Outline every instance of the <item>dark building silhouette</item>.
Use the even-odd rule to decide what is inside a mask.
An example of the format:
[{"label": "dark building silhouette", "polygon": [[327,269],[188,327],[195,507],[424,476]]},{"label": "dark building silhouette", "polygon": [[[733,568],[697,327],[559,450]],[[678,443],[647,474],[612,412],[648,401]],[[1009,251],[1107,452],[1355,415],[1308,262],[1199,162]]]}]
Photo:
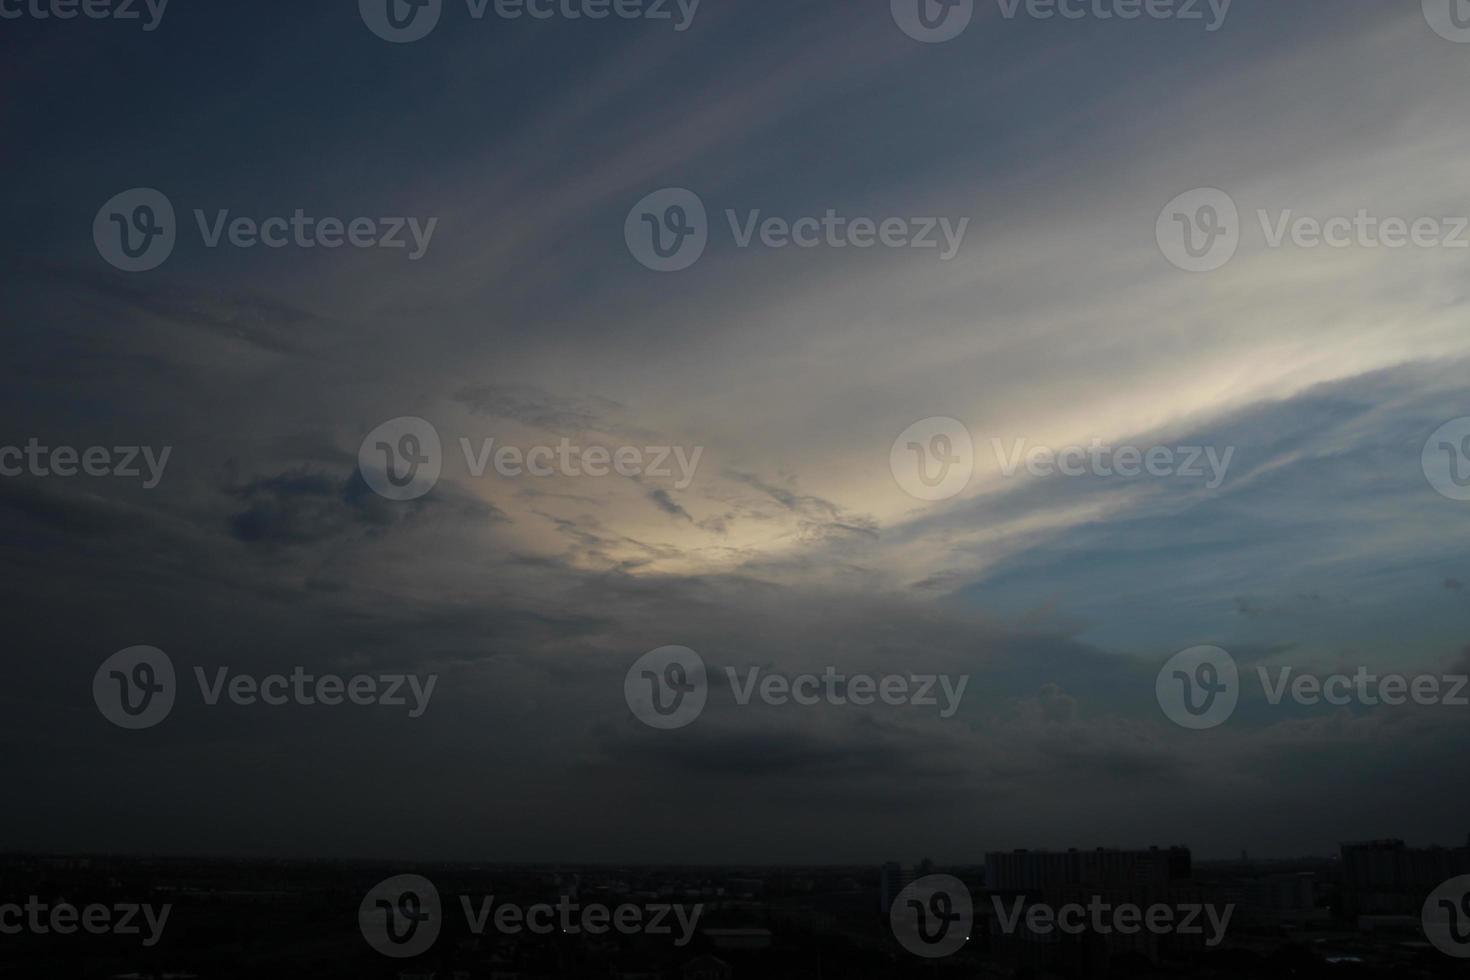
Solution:
[{"label": "dark building silhouette", "polygon": [[1427,896],[1447,880],[1470,873],[1470,846],[1411,848],[1398,838],[1341,844],[1343,868],[1343,914],[1350,920],[1374,916],[1419,916]]},{"label": "dark building silhouette", "polygon": [[1192,880],[1193,862],[1188,847],[1154,848],[1144,850],[1098,849],[1093,850],[993,852],[987,855],[987,880],[990,890],[976,916],[984,918],[991,946],[998,956],[1039,974],[1083,978],[1111,976],[1123,964],[1179,964],[1197,957],[1204,949],[1204,936],[1162,935],[1141,929],[1131,933],[1114,930],[1066,934],[1059,930],[1033,934],[1024,924],[1010,931],[1003,926],[1001,908],[1011,915],[1039,904],[1055,910],[1067,905],[1088,905],[1096,899],[1111,906],[1127,904],[1144,908],[1156,905],[1178,906],[1205,902],[1202,889]]},{"label": "dark building silhouette", "polygon": [[1165,888],[1172,882],[1190,880],[1192,873],[1192,857],[1189,848],[1173,847],[1167,849],[1125,850],[1099,848],[1091,851],[1071,850],[1063,852],[1021,850],[986,854],[989,887],[998,891],[1022,891],[1064,887],[1089,886],[1112,889],[1128,889],[1151,886]]}]

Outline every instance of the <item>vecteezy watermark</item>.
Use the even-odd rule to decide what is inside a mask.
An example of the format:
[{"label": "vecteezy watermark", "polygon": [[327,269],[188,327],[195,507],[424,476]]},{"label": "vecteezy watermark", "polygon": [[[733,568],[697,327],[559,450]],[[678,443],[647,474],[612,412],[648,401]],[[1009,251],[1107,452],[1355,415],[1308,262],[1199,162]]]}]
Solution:
[{"label": "vecteezy watermark", "polygon": [[[436,218],[398,217],[315,217],[298,208],[291,215],[260,218],[231,215],[230,209],[218,209],[211,214],[199,208],[192,212],[204,247],[214,250],[226,245],[241,249],[294,247],[300,249],[376,248],[409,250],[407,258],[413,262],[425,256],[440,219]],[[94,220],[93,239],[100,255],[111,265],[126,272],[143,272],[156,268],[168,259],[176,245],[179,230],[173,205],[163,193],[151,188],[134,188],[114,196],[100,208]]]},{"label": "vecteezy watermark", "polygon": [[[752,667],[742,673],[736,667],[723,668],[736,705],[744,707],[756,699],[773,708],[789,705],[808,707],[824,704],[835,707],[884,705],[939,708],[939,718],[950,719],[957,713],[970,677],[915,673],[877,676],[863,673],[840,673],[831,665],[821,672],[789,676]],[[631,666],[624,678],[624,697],[634,716],[654,729],[669,730],[685,727],[695,721],[703,711],[709,696],[708,671],[703,659],[693,650],[680,646],[667,646],[646,653]]]},{"label": "vecteezy watermark", "polygon": [[1351,675],[1338,673],[1324,676],[1304,673],[1294,675],[1295,668],[1284,666],[1275,668],[1275,680],[1269,667],[1258,667],[1257,671],[1269,705],[1278,706],[1288,694],[1296,704],[1307,706],[1326,704],[1340,707],[1352,704],[1402,706],[1411,702],[1421,706],[1442,705],[1454,707],[1470,707],[1470,700],[1465,693],[1470,675],[1431,675],[1377,674],[1362,665]]},{"label": "vecteezy watermark", "polygon": [[158,29],[170,0],[0,0],[0,20],[16,20],[26,18],[38,20],[70,20],[80,16],[94,20],[141,21],[144,32],[151,32]]},{"label": "vecteezy watermark", "polygon": [[95,672],[93,680],[93,697],[98,708],[105,718],[119,727],[134,730],[150,728],[164,720],[172,710],[176,695],[176,676],[171,659],[160,649],[149,646],[134,646],[113,654]]},{"label": "vecteezy watermark", "polygon": [[1470,417],[1461,417],[1445,423],[1434,431],[1426,441],[1421,456],[1422,470],[1431,487],[1444,497],[1458,501],[1470,501]]},{"label": "vecteezy watermark", "polygon": [[1424,17],[1430,26],[1439,36],[1457,43],[1470,43],[1470,3],[1465,0],[1422,0]]},{"label": "vecteezy watermark", "polygon": [[419,498],[430,492],[441,476],[443,461],[442,445],[437,429],[426,420],[416,417],[400,417],[383,423],[367,434],[360,445],[358,455],[358,468],[364,480],[373,491],[390,500],[407,501]]},{"label": "vecteezy watermark", "polygon": [[[193,669],[203,703],[212,707],[224,700],[241,707],[318,706],[352,705],[408,708],[408,718],[417,719],[426,711],[439,676],[389,673],[346,677],[330,673],[311,673],[299,665],[288,674],[277,673],[261,676],[232,672],[228,667],[217,668],[211,677],[201,666]],[[93,676],[93,698],[101,714],[115,725],[132,730],[150,728],[162,722],[172,710],[177,694],[176,673],[171,659],[160,649],[146,645],[124,649],[106,659]]]},{"label": "vecteezy watermark", "polygon": [[692,191],[682,188],[666,188],[644,196],[630,211],[625,221],[625,242],[634,258],[647,268],[662,272],[682,271],[697,262],[707,248],[709,237],[709,223],[706,209],[701,198]]},{"label": "vecteezy watermark", "polygon": [[1204,23],[1205,32],[1213,33],[1223,26],[1234,0],[997,0],[1003,17],[1010,21],[1022,13],[1029,18],[1043,20],[1058,18],[1069,20],[1133,20],[1144,18],[1155,20],[1199,21]]},{"label": "vecteezy watermark", "polygon": [[957,37],[966,30],[973,18],[975,0],[890,0],[891,14],[898,27],[911,38],[926,43],[941,43]]},{"label": "vecteezy watermark", "polygon": [[890,470],[900,488],[917,499],[933,502],[953,498],[965,490],[973,476],[975,461],[973,439],[967,427],[956,419],[945,417],[932,417],[915,423],[903,431],[893,443],[890,453]]},{"label": "vecteezy watermark", "polygon": [[[665,903],[624,903],[613,907],[598,903],[584,903],[564,894],[555,903],[539,902],[526,905],[497,901],[494,895],[477,896],[461,895],[458,900],[469,932],[479,937],[492,929],[501,935],[604,935],[612,931],[624,935],[675,936],[673,945],[680,948],[689,945],[705,907],[701,904],[688,906]],[[370,890],[359,906],[359,925],[363,937],[373,949],[392,958],[408,958],[426,952],[438,938],[444,915],[439,893],[433,883],[420,875],[399,875],[380,882]]]},{"label": "vecteezy watermark", "polygon": [[[153,490],[161,482],[172,451],[172,446],[164,446],[157,450],[150,446],[94,446],[80,449],[70,446],[43,447],[37,438],[31,437],[24,446],[0,446],[0,476],[11,478],[27,475],[40,478],[54,477],[71,478],[78,476],[128,478],[144,477],[142,487]],[[138,465],[140,457],[146,469],[146,475]]]},{"label": "vecteezy watermark", "polygon": [[[823,703],[834,706],[869,706],[879,703],[891,706],[940,707],[939,717],[949,719],[957,712],[969,679],[968,674],[953,678],[949,675],[919,674],[896,675],[840,674],[830,665],[820,675],[808,673],[791,677],[775,673],[763,673],[759,667],[749,668],[742,682],[735,667],[724,668],[737,704],[745,707],[757,694],[762,702],[772,706],[780,706],[792,703],[802,706],[812,706]],[[942,704],[936,694],[936,686],[943,699]]]},{"label": "vecteezy watermark", "polygon": [[[1289,245],[1303,250],[1324,247],[1335,249],[1470,248],[1470,216],[1384,217],[1361,207],[1353,216],[1339,215],[1322,218],[1299,214],[1290,209],[1273,212],[1259,208],[1256,213],[1265,246],[1276,251]],[[1243,228],[1235,201],[1226,193],[1213,187],[1183,193],[1163,208],[1156,223],[1156,237],[1162,253],[1176,267],[1196,273],[1220,269],[1234,257],[1241,243]]]},{"label": "vecteezy watermark", "polygon": [[[1115,446],[1099,438],[1065,447],[1029,446],[1025,438],[1012,440],[1009,446],[1001,438],[991,438],[991,445],[1000,473],[1010,479],[1023,469],[1033,477],[1140,477],[1200,479],[1210,491],[1222,486],[1235,453],[1235,447],[1193,446]],[[934,417],[913,424],[897,438],[890,449],[889,468],[900,488],[915,498],[931,502],[953,498],[965,490],[973,475],[975,463],[974,439],[966,426],[954,418]]]},{"label": "vecteezy watermark", "polygon": [[23,905],[16,903],[0,903],[0,935],[72,935],[79,930],[94,935],[143,936],[142,926],[146,924],[147,932],[141,943],[145,947],[153,947],[159,942],[172,910],[172,904],[164,904],[156,908],[149,904],[120,902],[112,904],[93,903],[79,907],[67,902],[51,904],[32,894]]},{"label": "vecteezy watermark", "polygon": [[822,217],[809,216],[790,219],[774,216],[762,218],[761,210],[748,211],[743,216],[733,209],[726,209],[725,215],[738,248],[749,248],[756,239],[763,246],[775,249],[790,247],[809,249],[823,246],[833,248],[871,248],[877,246],[888,248],[943,249],[939,256],[940,261],[951,261],[962,246],[971,218],[967,217],[889,217],[878,219],[865,217],[847,218],[829,208]]},{"label": "vecteezy watermark", "polygon": [[[623,20],[644,20],[652,22],[672,22],[675,32],[685,32],[691,25],[702,0],[465,0],[469,18],[481,22],[491,10],[497,18],[508,20],[602,20],[612,17]],[[375,35],[392,43],[410,43],[428,36],[438,24],[443,13],[444,0],[358,0],[362,20]]]},{"label": "vecteezy watermark", "polygon": [[1225,192],[1216,188],[1202,188],[1183,193],[1172,200],[1162,209],[1156,221],[1156,241],[1164,256],[1178,268],[1192,272],[1208,272],[1221,268],[1234,257],[1240,242],[1239,212],[1233,199]]},{"label": "vecteezy watermark", "polygon": [[443,924],[442,908],[439,893],[432,882],[419,875],[407,874],[388,878],[376,884],[360,902],[358,917],[361,934],[372,948],[386,956],[394,958],[410,958],[421,954],[431,948],[437,939]]},{"label": "vecteezy watermark", "polygon": [[1008,936],[1023,932],[1036,936],[1048,936],[1060,932],[1067,935],[1133,935],[1145,932],[1156,935],[1204,936],[1207,923],[1211,931],[1204,946],[1212,948],[1223,942],[1235,909],[1232,903],[1222,907],[1200,903],[1155,903],[1144,907],[1134,903],[1110,903],[1095,895],[1085,904],[1077,902],[1054,906],[1043,903],[1033,903],[1022,897],[1011,899],[1009,905],[1001,896],[991,896],[999,929]]},{"label": "vecteezy watermark", "polygon": [[[1206,31],[1213,33],[1224,25],[1233,0],[995,0],[1000,13],[1005,20],[1014,20],[1019,16],[1037,20],[1136,20],[1141,18],[1203,23]],[[924,43],[939,43],[953,39],[965,31],[973,19],[975,0],[890,0],[891,13],[896,24],[908,36]]]},{"label": "vecteezy watermark", "polygon": [[662,730],[678,729],[693,723],[704,710],[709,695],[706,664],[694,650],[680,646],[665,646],[643,654],[627,671],[624,682],[625,700],[635,717],[650,727]]},{"label": "vecteezy watermark", "polygon": [[[704,447],[664,446],[626,446],[576,445],[563,436],[556,445],[538,445],[525,448],[508,445],[495,446],[495,438],[482,439],[477,447],[468,437],[458,440],[469,477],[482,478],[491,467],[502,478],[609,477],[671,479],[675,490],[686,490],[693,481],[704,452]],[[442,476],[444,455],[438,429],[420,417],[400,417],[378,426],[363,439],[358,452],[359,469],[367,485],[382,497],[397,501],[414,500],[427,494]]]},{"label": "vecteezy watermark", "polygon": [[1433,892],[1426,901],[1422,911],[1422,919],[1425,935],[1437,949],[1449,956],[1462,959],[1470,958],[1470,876],[1462,876],[1447,881]]},{"label": "vecteezy watermark", "polygon": [[563,437],[556,446],[540,445],[523,450],[519,447],[506,445],[495,447],[493,438],[483,440],[477,450],[468,438],[460,438],[461,445],[469,475],[482,478],[492,458],[495,472],[505,478],[516,478],[525,475],[540,478],[556,476],[601,478],[613,474],[629,478],[643,477],[674,478],[671,463],[679,470],[673,486],[678,490],[687,489],[692,483],[705,448],[697,446],[688,451],[682,446],[623,446],[612,449],[596,445],[582,447]]},{"label": "vecteezy watermark", "polygon": [[1094,476],[1203,478],[1207,489],[1217,489],[1224,481],[1236,447],[1226,447],[1222,454],[1215,446],[1144,447],[1130,446],[1113,447],[1096,437],[1086,446],[1074,445],[1058,449],[1042,446],[1027,447],[1025,439],[1014,440],[1008,453],[1000,439],[992,438],[992,446],[1004,476],[1013,477],[1023,464],[1030,475],[1037,477],[1057,475],[1071,477]]},{"label": "vecteezy watermark", "polygon": [[471,934],[482,935],[492,923],[495,931],[505,935],[516,935],[527,932],[537,935],[546,935],[558,932],[565,935],[604,935],[611,930],[623,935],[673,936],[676,923],[679,931],[672,945],[681,948],[688,945],[704,909],[702,903],[689,906],[666,903],[641,904],[626,903],[613,907],[597,903],[584,904],[566,895],[561,895],[555,905],[543,902],[525,906],[502,902],[496,908],[494,895],[490,895],[473,902],[470,896],[460,896],[460,903]]},{"label": "vecteezy watermark", "polygon": [[948,875],[937,874],[924,876],[910,883],[898,894],[889,910],[890,926],[895,937],[904,948],[917,956],[934,959],[950,956],[959,951],[969,940],[974,921],[972,896],[967,886],[960,880]]},{"label": "vecteezy watermark", "polygon": [[298,665],[288,674],[271,674],[261,677],[240,673],[232,675],[227,667],[217,668],[211,681],[203,668],[195,667],[194,672],[204,702],[211,706],[218,704],[223,694],[233,704],[246,707],[261,704],[271,708],[293,704],[302,706],[351,704],[358,706],[409,707],[407,718],[418,719],[426,711],[439,676],[431,673],[424,678],[413,674],[357,674],[348,678],[335,674],[311,674]]},{"label": "vecteezy watermark", "polygon": [[1193,647],[1179,652],[1168,660],[1156,678],[1156,698],[1165,715],[1176,724],[1187,729],[1202,730],[1217,727],[1229,719],[1236,709],[1240,694],[1239,668],[1229,653],[1221,648],[1207,645]]},{"label": "vecteezy watermark", "polygon": [[[759,209],[743,212],[728,208],[724,214],[736,247],[744,249],[759,245],[770,249],[857,248],[888,248],[941,249],[940,262],[953,259],[962,245],[971,219],[967,217],[954,220],[947,217],[846,217],[829,208],[823,216],[782,217],[764,215]],[[707,247],[711,229],[706,209],[698,194],[683,188],[666,188],[645,196],[629,211],[624,228],[626,245],[636,260],[649,269],[662,272],[682,271],[696,263]]]},{"label": "vecteezy watermark", "polygon": [[[1398,707],[1411,704],[1424,706],[1470,707],[1470,675],[1377,673],[1362,665],[1353,673],[1311,674],[1289,666],[1256,666],[1256,673],[1267,703],[1275,708],[1288,699],[1303,707],[1361,705]],[[1241,693],[1240,673],[1235,659],[1220,647],[1200,646],[1180,652],[1167,662],[1156,679],[1156,697],[1167,718],[1184,728],[1203,730],[1224,724],[1235,712]]]},{"label": "vecteezy watermark", "polygon": [[152,188],[135,188],[114,196],[100,208],[94,220],[93,236],[97,249],[105,261],[124,272],[142,272],[158,268],[172,253],[177,239],[177,223],[172,203],[164,194]]}]

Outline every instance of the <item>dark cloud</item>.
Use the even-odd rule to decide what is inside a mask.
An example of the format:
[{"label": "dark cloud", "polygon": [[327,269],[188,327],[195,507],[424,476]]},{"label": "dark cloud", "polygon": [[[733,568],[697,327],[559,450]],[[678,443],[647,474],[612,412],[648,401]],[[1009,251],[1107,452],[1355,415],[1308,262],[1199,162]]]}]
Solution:
[{"label": "dark cloud", "polygon": [[691,515],[671,497],[668,491],[660,488],[652,488],[647,491],[647,497],[657,506],[666,513],[693,522]]},{"label": "dark cloud", "polygon": [[607,431],[604,427],[610,424],[609,416],[620,413],[623,407],[608,399],[581,399],[556,396],[533,388],[479,385],[463,387],[454,393],[453,400],[464,405],[474,414],[507,419],[542,430],[568,435],[594,430]]},{"label": "dark cloud", "polygon": [[[227,492],[247,505],[229,521],[232,536],[250,545],[305,545],[333,539],[358,529],[375,535],[417,517],[436,506],[443,506],[453,491],[447,483],[438,496],[432,494],[402,504],[386,500],[373,493],[356,469],[346,479],[304,469],[299,469],[256,480]],[[488,503],[461,497],[453,503],[465,516],[482,521],[504,521],[504,515]]]},{"label": "dark cloud", "polygon": [[842,539],[854,534],[876,539],[879,529],[877,521],[870,516],[851,513],[833,502],[814,495],[806,494],[797,489],[795,477],[786,478],[787,487],[771,483],[753,474],[731,470],[726,472],[727,477],[736,482],[753,488],[798,517],[798,526],[804,540],[814,543],[827,539]]},{"label": "dark cloud", "polygon": [[[1445,774],[1469,743],[1462,713],[1267,706],[1252,667],[1466,662],[1463,612],[1423,579],[1464,590],[1463,505],[1432,493],[1419,462],[1425,434],[1464,412],[1463,269],[1422,250],[1400,269],[1357,253],[1242,255],[1216,278],[1173,276],[1150,233],[1169,191],[1212,181],[1240,190],[1242,215],[1277,199],[1307,214],[1318,177],[1353,160],[1352,195],[1372,185],[1454,196],[1452,147],[1463,53],[1427,32],[1419,12],[1360,2],[1317,19],[1290,5],[1259,4],[1216,35],[1086,23],[1057,32],[993,18],[941,50],[910,43],[881,5],[720,6],[693,32],[453,30],[393,55],[340,11],[302,7],[288,25],[196,4],[140,58],[136,33],[84,31],[90,57],[9,64],[7,118],[6,211],[26,248],[0,271],[9,355],[4,417],[13,434],[165,441],[179,449],[157,491],[110,483],[0,478],[0,573],[11,652],[1,694],[8,847],[492,859],[875,862],[902,851],[970,861],[992,848],[1186,840],[1201,853],[1302,853],[1355,837],[1458,838],[1470,790]],[[401,504],[375,496],[354,469],[362,435],[407,414],[465,429],[497,426],[709,447],[708,471],[685,493],[621,481],[518,485],[448,473],[427,497]],[[994,427],[1100,434],[1238,449],[1221,488],[1178,480],[978,480],[968,495],[932,506],[890,501],[889,442],[911,420],[942,412],[965,416],[983,449]],[[644,275],[621,241],[627,207],[652,188],[698,187],[711,210],[974,215],[972,248],[947,267],[873,250],[734,251],[723,241],[680,276]],[[96,207],[123,186],[165,187],[187,227],[192,209],[439,214],[443,226],[423,262],[346,250],[246,252],[183,242],[164,268],[136,277],[104,269],[86,233]],[[351,709],[209,707],[190,689],[195,669],[292,670],[413,671],[441,678],[425,717]],[[954,718],[904,707],[734,705],[723,667],[783,672],[941,673],[970,680]],[[144,642],[167,650],[185,686],[174,716],[147,733],[113,730],[88,700],[93,671],[112,651]],[[1176,650],[1210,641],[1229,648],[1247,678],[1237,717],[1210,733],[1173,727],[1154,700],[1157,669]],[[642,728],[623,701],[624,672],[641,653],[671,643],[696,648],[716,673],[707,715],[679,733]],[[96,77],[53,67],[125,64],[129,99],[96,99]],[[1144,71],[1158,104],[1116,126]],[[310,153],[282,152],[281,129],[311,135]],[[1301,76],[1313,80],[1306,98],[1270,100]],[[1337,127],[1337,102],[1370,109]],[[486,92],[518,95],[486,114]]]},{"label": "dark cloud", "polygon": [[210,332],[223,338],[278,355],[312,356],[342,336],[343,326],[329,319],[270,296],[251,292],[229,295],[193,289],[174,280],[154,279],[141,282],[111,271],[96,271],[56,266],[36,265],[37,273],[60,288],[78,289],[88,291],[114,319],[129,320],[142,317],[184,329]]},{"label": "dark cloud", "polygon": [[1268,617],[1287,616],[1309,612],[1328,602],[1323,596],[1313,593],[1299,595],[1280,601],[1272,601],[1256,597],[1237,596],[1234,600],[1235,610],[1239,615],[1247,617]]}]

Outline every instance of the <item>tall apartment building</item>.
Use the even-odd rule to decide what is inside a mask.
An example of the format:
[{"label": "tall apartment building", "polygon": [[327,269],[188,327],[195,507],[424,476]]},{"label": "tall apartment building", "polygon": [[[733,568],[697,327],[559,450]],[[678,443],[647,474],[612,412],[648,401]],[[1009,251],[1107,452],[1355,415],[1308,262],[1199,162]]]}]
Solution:
[{"label": "tall apartment building", "polygon": [[[1012,910],[1038,904],[1056,908],[1071,904],[1086,905],[1095,897],[1111,905],[1126,903],[1141,907],[1201,902],[1202,895],[1192,879],[1192,854],[1186,847],[1139,850],[1098,849],[1094,850],[990,852],[986,857],[987,885],[993,900]],[[1069,936],[1056,931],[1037,935],[1024,928],[1007,933],[997,916],[988,915],[989,902],[981,908],[995,952],[1033,970],[1077,977],[1108,976],[1113,959],[1132,953],[1154,963],[1191,957],[1201,950],[1203,939],[1195,936],[1161,936],[1142,929],[1130,934],[1116,931]]]},{"label": "tall apartment building", "polygon": [[1361,916],[1419,916],[1426,899],[1431,892],[1449,879],[1470,873],[1470,841],[1463,847],[1410,848],[1402,840],[1386,839],[1341,844],[1343,868],[1343,914],[1354,921]]},{"label": "tall apartment building", "polygon": [[917,870],[912,866],[907,866],[894,862],[882,864],[880,890],[880,912],[885,916],[889,914],[893,901],[904,888],[918,877]]},{"label": "tall apartment building", "polygon": [[1130,891],[1153,888],[1166,890],[1173,884],[1190,880],[1192,873],[1192,856],[1188,848],[1172,847],[1167,849],[1131,850],[1098,849],[1089,851],[1073,850],[1062,852],[1024,850],[988,853],[986,858],[987,880],[992,890],[1042,892],[1051,890],[1095,887],[1104,891]]}]

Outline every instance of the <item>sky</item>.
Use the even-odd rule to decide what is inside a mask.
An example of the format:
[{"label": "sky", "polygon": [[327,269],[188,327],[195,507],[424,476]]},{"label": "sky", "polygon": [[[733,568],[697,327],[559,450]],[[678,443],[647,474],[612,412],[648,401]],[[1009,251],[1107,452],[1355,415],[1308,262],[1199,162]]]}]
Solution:
[{"label": "sky", "polygon": [[[0,446],[170,447],[160,480],[25,472],[0,477],[0,562],[10,643],[0,697],[8,846],[34,850],[571,862],[971,862],[1013,847],[1190,845],[1198,856],[1328,854],[1343,840],[1396,836],[1421,844],[1465,841],[1467,706],[1270,703],[1257,670],[1459,676],[1470,670],[1470,503],[1438,490],[1430,465],[1440,427],[1468,415],[1467,248],[1272,245],[1281,218],[1468,216],[1470,46],[1435,28],[1434,2],[1234,0],[1222,21],[1173,19],[1042,18],[985,0],[956,37],[912,38],[887,2],[701,2],[690,19],[505,18],[448,0],[431,34],[404,44],[378,37],[350,1],[279,12],[174,0],[157,21],[0,19],[0,198],[10,219],[0,290],[8,341]],[[725,670],[969,678],[952,717],[918,705],[739,704]],[[437,677],[421,716],[388,706],[207,703],[196,671]],[[209,225],[300,212],[316,218],[416,218],[426,248],[209,246]],[[1240,667],[1239,706],[1226,724],[1196,732],[1170,722],[1155,690],[1160,669],[1181,649],[1221,647]],[[135,645],[165,651],[180,678],[171,714],[143,731],[112,724],[90,692],[103,661]],[[689,647],[709,666],[708,705],[687,728],[654,729],[624,699],[630,666],[666,646]],[[1221,477],[1036,473],[1008,463],[1022,446],[1212,449]],[[511,476],[472,465],[489,438],[495,446],[666,449],[669,474]],[[177,214],[173,252],[146,272],[116,268],[92,231],[134,187],[161,191]],[[932,223],[939,247],[773,247],[747,222],[827,216]],[[1181,269],[1161,230],[1196,189],[1222,190],[1238,209],[1234,256],[1206,273]],[[372,433],[404,417],[432,427],[438,480],[409,501],[379,494]],[[644,201],[670,187],[690,191],[704,208],[704,252],[678,272],[648,268],[635,232],[671,214]],[[963,486],[939,501],[914,495],[904,432],[947,418],[971,437]]]}]

